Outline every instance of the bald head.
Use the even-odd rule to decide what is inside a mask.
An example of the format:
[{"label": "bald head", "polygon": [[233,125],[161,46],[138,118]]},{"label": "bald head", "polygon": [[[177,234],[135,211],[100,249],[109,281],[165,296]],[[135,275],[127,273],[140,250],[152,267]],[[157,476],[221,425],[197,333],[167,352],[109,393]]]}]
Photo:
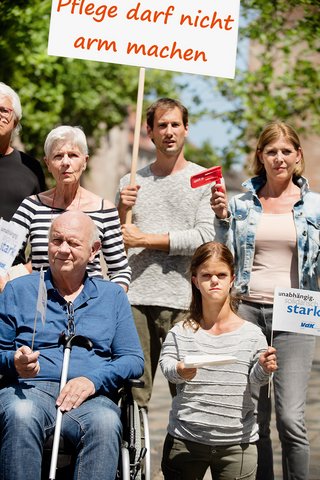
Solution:
[{"label": "bald head", "polygon": [[50,227],[48,235],[50,240],[53,229],[56,228],[56,225],[64,227],[72,226],[81,230],[85,230],[90,245],[99,240],[99,233],[97,228],[92,219],[87,215],[81,211],[76,210],[74,211],[67,211],[58,216],[52,223]]},{"label": "bald head", "polygon": [[87,215],[80,211],[67,211],[56,218],[52,223],[49,232],[49,262],[52,271],[80,271],[84,272],[89,261],[93,260],[100,247],[100,242],[97,228],[91,218]]}]

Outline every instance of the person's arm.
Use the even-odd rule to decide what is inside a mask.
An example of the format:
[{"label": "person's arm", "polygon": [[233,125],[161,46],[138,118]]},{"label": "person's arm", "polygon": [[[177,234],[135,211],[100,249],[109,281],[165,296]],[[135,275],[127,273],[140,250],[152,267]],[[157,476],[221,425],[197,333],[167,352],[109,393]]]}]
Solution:
[{"label": "person's arm", "polygon": [[[169,231],[165,232],[160,220],[156,218],[150,219],[158,228],[158,232],[154,232],[143,231],[135,225],[127,224],[122,225],[122,231],[125,243],[127,248],[139,247],[147,249],[164,251],[172,255],[189,255],[193,254],[194,250],[203,243],[213,240],[214,236],[214,231],[212,219],[212,214],[209,203],[210,191],[209,186],[201,187],[201,195],[195,195],[189,184],[189,171],[185,173],[186,176],[181,183],[177,185],[176,189],[169,188],[168,192],[164,191],[169,194],[173,205],[175,203],[180,206],[181,218],[177,223],[177,227],[173,228]],[[122,189],[119,203],[125,203],[125,195],[121,201],[121,195],[124,191],[127,196],[127,190]],[[170,217],[170,211],[166,214]],[[191,209],[188,207],[192,205]]]},{"label": "person's arm", "polygon": [[92,381],[85,377],[77,377],[68,381],[67,383],[61,391],[56,401],[56,405],[60,408],[61,411],[69,411],[80,406],[86,399],[95,394],[95,387]]},{"label": "person's arm", "polygon": [[26,197],[22,202],[12,217],[11,222],[17,224],[22,230],[23,228],[24,235],[21,247],[18,255],[15,260],[14,265],[21,263],[26,265],[25,251],[30,234],[30,228],[32,220],[33,214],[34,206],[30,200],[30,197]]},{"label": "person's arm", "polygon": [[16,349],[16,343],[17,333],[19,330],[18,326],[20,321],[19,317],[21,314],[21,306],[15,299],[20,297],[15,292],[11,282],[7,284],[4,291],[0,296],[0,374],[7,377],[34,378],[40,371],[39,359],[40,351],[33,352],[29,346],[23,345]]},{"label": "person's arm", "polygon": [[[148,249],[165,251],[171,255],[191,255],[197,247],[206,242],[214,240],[214,231],[209,201],[210,189],[206,187],[197,203],[192,227],[184,228],[180,228],[177,224],[177,229],[173,229],[168,232],[155,233],[143,232],[135,225],[127,224],[122,225],[122,231],[126,248],[135,247],[139,247]],[[183,198],[183,189],[191,187],[184,185],[180,188],[177,188],[177,202],[181,202],[181,198]],[[186,216],[191,214],[186,210]],[[162,227],[159,224],[159,229]]]},{"label": "person's arm", "polygon": [[211,208],[217,218],[223,220],[227,219],[230,214],[228,210],[228,199],[226,190],[224,186],[220,186],[214,185],[211,189],[211,195],[210,202]]},{"label": "person's arm", "polygon": [[[234,196],[228,204],[227,209],[227,216],[224,218],[219,218],[215,213],[214,217],[215,241],[225,244],[229,248],[233,255],[235,254],[235,250],[234,237],[235,233],[234,230],[236,226],[234,219],[234,213],[236,209],[236,200]],[[219,192],[217,193],[223,194],[223,192]],[[212,210],[214,210],[211,205]]]},{"label": "person's arm", "polygon": [[14,365],[19,377],[24,378],[33,378],[39,373],[40,369],[38,358],[40,354],[40,351],[33,352],[30,347],[24,345],[16,350],[14,357]]},{"label": "person's arm", "polygon": [[262,332],[261,335],[257,341],[256,348],[256,352],[253,361],[249,376],[249,382],[252,384],[257,384],[261,386],[267,384],[270,378],[270,377],[277,368],[276,350],[272,347],[268,347],[266,340]]},{"label": "person's arm", "polygon": [[135,205],[138,193],[140,186],[138,185],[125,185],[117,195],[116,201],[120,220],[121,224],[126,223],[126,216],[129,210]]},{"label": "person's arm", "polygon": [[226,190],[225,185],[223,187],[214,185],[211,189],[211,194],[210,203],[214,216],[215,241],[226,244],[233,253],[232,224],[231,205],[229,204]]},{"label": "person's arm", "polygon": [[131,248],[138,247],[147,249],[158,250],[169,252],[170,248],[170,238],[168,233],[160,233],[158,234],[142,232],[136,225],[132,224],[123,224],[121,228],[124,241],[126,248]]},{"label": "person's arm", "polygon": [[159,234],[144,232],[135,225],[126,223],[126,217],[129,210],[131,208],[135,205],[140,187],[139,185],[129,186],[131,185],[125,185],[117,195],[119,217],[120,217],[122,235],[126,248],[133,248],[138,247],[148,249],[154,249],[169,252],[170,247],[169,233],[159,233]]},{"label": "person's arm", "polygon": [[28,197],[20,205],[11,220],[11,222],[19,225],[24,231],[24,236],[20,247],[19,252],[13,263],[13,265],[7,275],[0,277],[0,293],[4,290],[6,283],[10,280],[19,276],[24,275],[29,273],[29,267],[28,263],[26,264],[24,251],[26,247],[30,232],[29,229],[31,220],[30,219],[30,213],[27,207],[28,203]]},{"label": "person's arm", "polygon": [[16,303],[12,285],[8,282],[2,294],[0,294],[0,374],[9,377],[17,377],[17,373],[14,362],[15,352],[15,342],[17,330],[16,313]]},{"label": "person's arm", "polygon": [[270,346],[269,345],[268,349],[259,356],[259,363],[262,367],[265,372],[265,373],[270,374],[276,371],[277,369],[277,363],[276,350],[274,347]]},{"label": "person's arm", "polygon": [[[162,347],[159,363],[163,374],[168,381],[175,384],[181,384],[190,379],[194,377],[196,373],[196,369],[185,369],[183,362],[179,359],[177,347],[177,341],[175,333],[171,329],[167,335]],[[190,376],[190,378],[186,377]]]},{"label": "person's arm", "polygon": [[125,251],[123,239],[121,232],[119,217],[117,210],[113,204],[104,219],[103,234],[101,245],[102,252],[108,269],[108,276],[110,281],[120,284],[125,291],[127,291],[130,284],[131,276],[131,269],[129,265]]},{"label": "person's arm", "polygon": [[191,380],[196,376],[197,372],[197,368],[185,367],[185,365],[183,361],[181,361],[177,363],[177,372],[181,378],[182,377],[184,380],[189,381]]},{"label": "person's arm", "polygon": [[112,361],[101,368],[95,370],[86,377],[93,382],[96,391],[108,393],[116,390],[129,378],[138,378],[143,374],[144,361],[143,354],[137,332],[132,315],[130,304],[125,293],[119,288],[115,298],[115,312],[114,321],[116,326],[115,333],[111,343]]}]

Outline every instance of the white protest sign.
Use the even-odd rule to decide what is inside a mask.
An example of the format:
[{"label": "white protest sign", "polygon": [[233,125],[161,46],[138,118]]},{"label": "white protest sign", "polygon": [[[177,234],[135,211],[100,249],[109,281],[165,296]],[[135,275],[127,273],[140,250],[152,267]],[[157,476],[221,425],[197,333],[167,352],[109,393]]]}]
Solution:
[{"label": "white protest sign", "polygon": [[288,288],[284,288],[276,287],[274,296],[273,319],[273,330],[278,330],[306,334],[320,336],[320,292]]},{"label": "white protest sign", "polygon": [[48,48],[48,54],[53,55],[121,64],[230,78],[234,78],[238,32],[240,0],[108,0],[52,0],[52,6]]},{"label": "white protest sign", "polygon": [[1,218],[0,221],[0,275],[3,276],[7,273],[18,253],[22,245],[23,239],[25,235],[24,230],[18,225],[14,223],[8,222]]}]

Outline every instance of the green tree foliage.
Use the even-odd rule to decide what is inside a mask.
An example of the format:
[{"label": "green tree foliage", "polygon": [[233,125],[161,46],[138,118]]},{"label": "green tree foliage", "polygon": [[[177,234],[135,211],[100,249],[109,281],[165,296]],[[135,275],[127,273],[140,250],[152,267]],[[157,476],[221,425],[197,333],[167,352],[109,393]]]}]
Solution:
[{"label": "green tree foliage", "polygon": [[311,0],[241,0],[241,10],[245,26],[240,29],[240,41],[245,39],[251,42],[249,66],[238,70],[234,80],[219,79],[216,83],[216,88],[232,106],[227,112],[210,112],[213,116],[238,127],[238,133],[228,151],[229,163],[244,153],[248,153],[255,144],[262,127],[267,123],[276,119],[287,121],[297,128],[299,132],[312,133],[320,133],[319,111],[320,106],[320,2]]},{"label": "green tree foliage", "polygon": [[244,157],[255,149],[257,138],[265,124],[274,120],[285,120],[298,129],[299,133],[316,134],[320,132],[319,110],[320,106],[320,0],[241,0],[241,27],[239,32],[238,65],[235,78],[231,80],[206,77],[198,77],[190,82],[189,77],[185,75],[178,78],[180,85],[187,93],[192,102],[190,123],[193,124],[197,119],[204,118],[222,121],[229,137],[228,144],[222,148],[212,148],[217,134],[213,123],[208,133],[210,140],[197,149],[192,144],[187,147],[188,156],[207,168],[218,163],[226,169],[235,164],[242,162]]},{"label": "green tree foliage", "polygon": [[[134,67],[50,56],[47,55],[48,34],[50,20],[51,0],[1,0],[0,5],[1,30],[0,37],[1,79],[19,93],[23,108],[22,131],[21,136],[26,150],[39,158],[43,157],[43,145],[45,137],[51,129],[60,124],[80,125],[91,140],[91,152],[98,143],[99,136],[114,126],[120,124],[127,114],[128,106],[136,104],[139,69]],[[160,96],[177,95],[173,72],[150,70],[146,77],[145,95]]]},{"label": "green tree foliage", "polygon": [[[190,113],[198,113],[190,118],[191,124],[205,113],[213,118],[220,118],[234,132],[236,127],[236,137],[222,151],[214,150],[207,141],[198,149],[191,145],[186,148],[189,157],[208,167],[218,163],[228,167],[238,160],[252,148],[263,125],[275,119],[282,119],[290,122],[302,132],[319,133],[320,77],[319,61],[320,45],[320,0],[241,0],[241,15],[244,20],[239,36],[239,46],[248,41],[253,45],[249,68],[245,65],[238,69],[234,80],[205,78],[211,90],[215,89],[227,102],[228,108],[224,111],[216,107],[218,102],[204,98],[204,89],[198,89],[194,94],[195,101]],[[48,56],[47,47],[51,0],[0,0],[1,32],[0,37],[1,79],[20,93],[24,112],[22,138],[27,150],[40,158],[43,154],[42,146],[46,134],[55,126],[62,123],[81,125],[92,140],[92,146],[97,146],[100,135],[113,126],[121,123],[127,112],[128,106],[135,105],[138,79],[138,69],[134,67]],[[176,76],[170,72],[149,69],[146,76],[145,97],[166,96],[177,96],[179,89],[173,81]],[[239,56],[248,50],[240,47]],[[181,88],[188,87],[180,83]]]},{"label": "green tree foliage", "polygon": [[[209,141],[204,141],[200,147],[196,146],[189,142],[186,143],[185,148],[185,156],[192,161],[206,168],[209,168],[215,165],[220,165],[220,157],[216,154],[211,145]],[[226,166],[226,164],[223,165]]]}]

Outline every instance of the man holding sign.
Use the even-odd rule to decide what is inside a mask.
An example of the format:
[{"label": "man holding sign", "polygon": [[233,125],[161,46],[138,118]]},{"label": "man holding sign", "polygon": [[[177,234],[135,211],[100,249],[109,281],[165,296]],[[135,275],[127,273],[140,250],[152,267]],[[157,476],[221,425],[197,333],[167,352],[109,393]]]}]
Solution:
[{"label": "man holding sign", "polygon": [[[120,182],[120,197],[118,206],[124,241],[128,250],[129,263],[132,269],[133,275],[128,295],[145,356],[145,388],[136,392],[137,401],[142,406],[147,406],[151,396],[153,381],[159,358],[162,342],[173,324],[180,321],[190,303],[190,290],[187,272],[191,257],[195,249],[203,243],[212,240],[214,235],[213,225],[209,202],[210,186],[204,186],[195,190],[190,187],[190,177],[204,169],[200,166],[185,160],[183,149],[188,132],[188,111],[180,102],[169,98],[159,99],[147,109],[147,131],[156,148],[156,161],[137,172],[137,184],[130,186],[128,174]],[[133,215],[133,224],[126,223],[126,214],[131,207]]]}]

